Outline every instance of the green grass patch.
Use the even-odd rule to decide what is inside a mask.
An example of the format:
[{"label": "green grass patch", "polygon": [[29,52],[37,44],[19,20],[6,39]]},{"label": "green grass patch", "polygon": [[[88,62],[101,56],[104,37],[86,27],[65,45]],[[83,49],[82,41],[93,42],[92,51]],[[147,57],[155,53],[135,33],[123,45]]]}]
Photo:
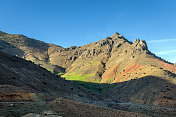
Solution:
[{"label": "green grass patch", "polygon": [[95,74],[78,74],[72,73],[66,76],[61,76],[63,77],[67,80],[81,81],[87,81],[87,77],[88,78],[94,75]]},{"label": "green grass patch", "polygon": [[65,73],[60,72],[62,73],[59,73],[55,74],[60,76],[64,74]]},{"label": "green grass patch", "polygon": [[105,83],[109,83],[108,82],[113,80],[115,78],[108,78],[104,80]]},{"label": "green grass patch", "polygon": [[93,79],[93,80],[89,82],[98,83],[99,83],[101,79]]}]

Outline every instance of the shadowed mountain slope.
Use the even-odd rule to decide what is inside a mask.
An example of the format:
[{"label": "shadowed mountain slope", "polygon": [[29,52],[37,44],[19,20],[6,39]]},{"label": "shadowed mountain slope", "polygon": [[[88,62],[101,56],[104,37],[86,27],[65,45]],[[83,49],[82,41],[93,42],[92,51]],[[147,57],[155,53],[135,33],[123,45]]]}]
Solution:
[{"label": "shadowed mountain slope", "polygon": [[118,83],[110,90],[107,92],[106,93],[115,101],[120,102],[124,102],[129,103],[131,102],[135,104],[141,104],[152,105],[162,107],[172,108],[176,108],[176,83],[176,79],[174,78],[169,78],[171,79],[158,77],[152,76],[146,76],[139,79],[131,79],[133,80]]},{"label": "shadowed mountain slope", "polygon": [[[101,115],[106,117],[109,116],[121,116],[142,117],[146,115],[144,115],[128,112],[118,110],[114,110],[109,108],[105,108],[107,104],[103,102],[105,99],[111,101],[111,99],[105,98],[105,96],[94,93],[82,87],[72,83],[52,74],[47,70],[36,65],[31,62],[15,56],[13,56],[0,52],[0,116],[7,117],[17,117],[25,115],[29,117],[38,116],[46,116],[51,117],[55,116],[62,117],[62,116],[66,117],[70,117],[74,115],[78,117],[87,117],[90,115],[96,116],[98,117],[97,113],[102,113]],[[104,104],[105,107],[99,106]],[[35,114],[27,114],[29,113],[37,113]],[[59,97],[59,100],[55,99]],[[76,99],[78,101],[72,101]],[[91,103],[91,105],[85,103]]]},{"label": "shadowed mountain slope", "polygon": [[80,83],[81,85],[86,84],[88,85],[87,88],[93,88],[102,93],[113,100],[114,101],[108,102],[106,102],[108,106],[108,107],[112,108],[131,112],[135,112],[155,117],[175,117],[176,115],[176,98],[175,100],[176,94],[176,87],[175,83],[176,79],[174,78],[169,78],[171,79],[166,78],[162,78],[153,76],[146,76],[139,79],[133,79],[128,81],[110,84],[106,83],[90,83],[82,82]]},{"label": "shadowed mountain slope", "polygon": [[29,61],[27,61],[18,57],[13,56],[0,52],[0,77],[1,75],[0,85],[2,85],[2,90],[3,85],[8,85],[7,88],[11,86],[20,88],[21,89],[36,93],[44,93],[49,94],[55,96],[61,96],[71,98],[69,97],[76,99],[81,100],[81,98],[89,100],[93,99],[97,100],[102,99],[104,98],[101,96],[95,96],[96,94],[89,91],[84,88],[83,88],[61,78],[59,77],[61,76],[56,76],[45,69],[38,66]]}]

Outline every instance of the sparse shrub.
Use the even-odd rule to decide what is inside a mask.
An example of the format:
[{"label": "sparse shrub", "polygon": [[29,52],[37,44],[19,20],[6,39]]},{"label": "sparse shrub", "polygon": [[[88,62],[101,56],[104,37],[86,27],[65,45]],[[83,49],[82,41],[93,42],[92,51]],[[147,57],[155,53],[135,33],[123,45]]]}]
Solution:
[{"label": "sparse shrub", "polygon": [[164,96],[163,97],[163,98],[171,100],[173,100],[173,98],[172,97]]},{"label": "sparse shrub", "polygon": [[172,90],[168,88],[166,90],[170,91]]}]

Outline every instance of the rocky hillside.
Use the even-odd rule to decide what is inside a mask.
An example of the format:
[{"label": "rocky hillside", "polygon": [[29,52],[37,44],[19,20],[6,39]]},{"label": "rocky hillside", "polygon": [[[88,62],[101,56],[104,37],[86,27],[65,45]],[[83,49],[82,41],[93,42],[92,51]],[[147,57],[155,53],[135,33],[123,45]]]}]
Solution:
[{"label": "rocky hillside", "polygon": [[42,66],[42,67],[47,69],[47,70],[52,72],[56,74],[62,72],[64,72],[64,69],[58,66],[54,65],[51,64],[49,60],[49,54],[57,50],[54,49],[61,49],[62,47],[51,44],[48,44],[41,41],[30,38],[27,38],[26,36],[19,34],[9,34],[2,32],[0,32],[0,50],[6,53],[20,57],[33,62],[38,65]]},{"label": "rocky hillside", "polygon": [[[78,47],[74,46],[67,48],[63,48],[59,46],[42,42],[34,39],[28,38],[22,35],[17,35],[0,32],[0,50],[9,54],[18,56],[31,61],[56,74],[65,74],[61,76],[68,80],[74,80],[70,88],[62,88],[66,81],[61,79],[57,84],[57,80],[50,89],[43,87],[52,81],[42,79],[38,84],[29,76],[32,74],[23,74],[27,71],[19,70],[21,77],[27,77],[27,79],[19,80],[17,84],[23,83],[27,87],[34,89],[43,90],[42,92],[48,92],[48,90],[59,94],[59,93],[56,87],[60,87],[63,93],[66,89],[71,90],[80,92],[79,87],[73,90],[73,87],[82,86],[105,95],[101,96],[93,94],[91,98],[87,89],[79,94],[73,96],[72,93],[64,94],[67,97],[73,97],[76,99],[83,100],[86,98],[80,98],[80,95],[84,97],[88,96],[87,100],[102,100],[106,98],[107,102],[103,102],[107,107],[141,113],[149,115],[162,116],[160,115],[173,116],[176,112],[175,107],[176,109],[176,66],[156,56],[151,52],[148,49],[146,41],[137,39],[132,43],[116,32],[111,36],[99,41]],[[7,80],[7,83],[4,78],[1,82],[5,82],[4,84],[11,82],[14,84],[12,80]],[[39,80],[41,75],[35,72],[33,73]],[[46,76],[44,72],[42,72],[46,78],[51,76]],[[38,88],[42,83],[42,89]],[[30,81],[35,83],[26,83]],[[13,62],[8,65],[15,64]]]},{"label": "rocky hillside", "polygon": [[17,117],[21,116],[28,117],[40,116],[55,117],[72,117],[72,115],[79,117],[87,117],[91,115],[96,117],[99,112],[103,117],[112,116],[121,116],[142,117],[146,115],[134,113],[119,110],[115,110],[110,108],[105,108],[106,104],[104,100],[111,102],[112,100],[106,97],[90,91],[84,88],[63,79],[58,76],[57,77],[53,74],[46,70],[30,62],[15,56],[13,56],[0,52],[0,111],[0,116],[5,117]]},{"label": "rocky hillside", "polygon": [[[1,90],[4,91],[10,87],[16,87],[14,90],[17,88],[17,89],[26,90],[35,93],[41,92],[42,93],[50,94],[54,96],[59,96],[81,100],[81,97],[86,98],[88,99],[86,100],[97,98],[96,101],[104,97],[100,96],[91,96],[97,94],[93,93],[86,89],[76,85],[69,81],[65,80],[59,76],[56,76],[45,69],[38,66],[29,61],[27,61],[18,57],[13,56],[0,52],[0,75],[1,81],[0,79]],[[10,95],[9,97],[4,94],[4,98],[2,95],[0,99],[10,98]],[[13,91],[13,89],[14,88],[9,88],[12,89]],[[12,95],[12,99],[13,101],[13,97]],[[4,84],[4,89],[3,87]]]},{"label": "rocky hillside", "polygon": [[103,83],[114,83],[126,81],[133,79],[144,77],[150,75],[158,76],[158,75],[162,76],[168,71],[176,74],[176,68],[173,64],[167,63],[163,60],[157,57],[149,51],[146,42],[142,40],[136,39],[134,43],[130,42],[121,35],[117,33],[111,36],[97,42],[91,43],[83,46],[77,47],[75,46],[67,48],[63,48],[57,45],[49,44],[17,34],[9,34],[2,32],[0,34],[0,50],[9,54],[18,56],[31,61],[45,68],[54,73],[61,73],[59,74],[65,73],[64,77],[69,80],[76,80],[88,82]]},{"label": "rocky hillside", "polygon": [[80,75],[80,80],[88,82],[107,83],[114,83],[126,81],[133,79],[144,77],[150,75],[159,76],[159,77],[164,75],[162,74],[167,74],[166,72],[168,71],[174,73],[176,73],[176,68],[174,65],[167,63],[163,60],[157,57],[148,50],[146,42],[142,40],[136,39],[134,43],[130,42],[123,37],[124,36],[117,34],[119,33],[115,33],[113,36],[109,37],[106,38],[97,42],[76,48],[74,53],[78,53],[72,56],[73,58],[77,58],[66,71],[66,73],[64,76],[68,79],[70,79],[77,80],[73,77],[79,77]]}]

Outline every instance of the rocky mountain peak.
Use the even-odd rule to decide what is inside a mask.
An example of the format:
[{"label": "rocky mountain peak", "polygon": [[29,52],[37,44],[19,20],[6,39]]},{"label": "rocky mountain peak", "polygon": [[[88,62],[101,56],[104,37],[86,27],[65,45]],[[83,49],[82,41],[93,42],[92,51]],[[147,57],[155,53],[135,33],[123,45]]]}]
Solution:
[{"label": "rocky mountain peak", "polygon": [[135,40],[134,43],[139,43],[140,41],[139,37],[138,39]]},{"label": "rocky mountain peak", "polygon": [[124,37],[123,36],[116,32],[110,37],[113,39],[120,38]]},{"label": "rocky mountain peak", "polygon": [[139,38],[135,40],[133,44],[132,44],[135,48],[144,50],[148,50],[147,44],[145,40],[140,40]]},{"label": "rocky mountain peak", "polygon": [[112,35],[121,35],[117,32],[116,32]]}]

